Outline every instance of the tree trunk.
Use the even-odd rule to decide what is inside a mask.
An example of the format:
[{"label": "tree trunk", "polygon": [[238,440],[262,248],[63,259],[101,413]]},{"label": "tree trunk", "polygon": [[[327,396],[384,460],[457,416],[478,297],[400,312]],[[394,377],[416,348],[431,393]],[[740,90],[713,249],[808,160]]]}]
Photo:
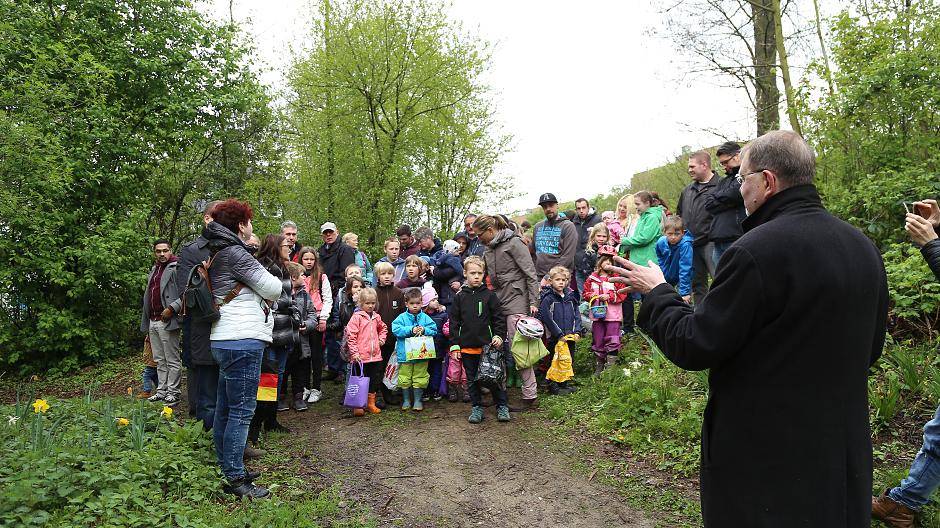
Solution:
[{"label": "tree trunk", "polygon": [[818,0],[813,0],[815,15],[817,34],[819,40],[824,66],[824,71],[828,85],[830,97],[834,95],[834,84],[828,54],[827,47],[823,35],[821,19],[818,2]]},{"label": "tree trunk", "polygon": [[750,4],[752,8],[752,16],[754,28],[754,50],[755,56],[754,67],[756,114],[757,136],[762,135],[769,131],[779,129],[779,109],[780,95],[776,82],[776,73],[774,67],[777,52],[776,41],[776,35],[772,5],[772,0],[752,0]]},{"label": "tree trunk", "polygon": [[780,0],[772,0],[777,55],[779,59],[779,65],[784,85],[787,104],[787,112],[791,127],[793,131],[802,136],[802,132],[797,113],[795,95],[792,84],[788,62],[788,57],[785,46],[782,27],[782,16]]}]

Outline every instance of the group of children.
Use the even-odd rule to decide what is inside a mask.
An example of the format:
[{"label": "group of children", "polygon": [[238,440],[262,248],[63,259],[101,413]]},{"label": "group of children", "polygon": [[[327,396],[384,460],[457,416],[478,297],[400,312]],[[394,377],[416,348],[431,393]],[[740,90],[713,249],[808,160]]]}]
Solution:
[{"label": "group of children", "polygon": [[[484,345],[500,348],[506,327],[496,295],[484,285],[485,265],[483,258],[472,256],[459,264],[463,281],[453,280],[460,287],[447,307],[441,303],[435,290],[426,287],[425,275],[437,270],[426,270],[423,259],[412,256],[405,260],[403,276],[396,284],[394,260],[377,262],[374,268],[376,288],[359,288],[361,280],[349,274],[346,287],[350,293],[342,301],[354,300],[356,308],[345,324],[344,341],[351,374],[359,370],[368,380],[369,390],[366,407],[352,409],[355,416],[382,412],[377,397],[386,380],[393,380],[402,395],[401,410],[423,411],[427,399],[441,400],[445,394],[451,402],[457,402],[461,388],[472,404],[469,422],[478,424],[483,420],[482,385],[475,379]],[[497,419],[504,422],[510,419],[505,387],[495,384],[487,387],[497,407]],[[394,374],[389,371],[389,363],[398,369]],[[383,399],[389,399],[387,390]]]}]

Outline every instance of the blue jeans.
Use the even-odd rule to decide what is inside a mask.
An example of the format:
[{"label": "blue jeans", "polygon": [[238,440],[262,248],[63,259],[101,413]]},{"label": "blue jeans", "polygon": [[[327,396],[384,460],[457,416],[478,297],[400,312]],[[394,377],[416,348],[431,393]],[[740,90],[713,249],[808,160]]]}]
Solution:
[{"label": "blue jeans", "polygon": [[231,482],[243,478],[246,473],[243,461],[249,426],[256,407],[258,386],[260,376],[263,348],[244,350],[232,350],[212,347],[212,354],[219,366],[219,374],[213,436],[218,462],[225,477]]},{"label": "blue jeans", "polygon": [[203,421],[205,431],[212,430],[217,402],[217,398],[219,375],[219,367],[215,365],[194,365],[191,370],[195,378],[196,399],[195,419]]},{"label": "blue jeans", "polygon": [[341,343],[336,338],[333,332],[329,332],[326,336],[325,340],[326,344],[326,362],[327,368],[331,371],[341,373],[345,372],[347,364],[340,356],[340,347]]},{"label": "blue jeans", "polygon": [[144,392],[152,393],[156,391],[158,386],[158,376],[156,367],[145,366],[142,372],[142,388]]},{"label": "blue jeans", "polygon": [[733,243],[733,241],[729,241],[725,242],[714,242],[713,257],[712,259],[714,263],[716,270],[722,256],[726,251]]},{"label": "blue jeans", "polygon": [[933,419],[924,426],[923,445],[913,461],[907,476],[898,486],[889,491],[889,495],[893,500],[915,510],[920,510],[928,501],[930,496],[940,484],[940,408],[938,408]]},{"label": "blue jeans", "polygon": [[284,374],[286,370],[287,361],[289,353],[289,348],[284,346],[269,346],[265,351],[266,357],[277,363],[278,385],[278,398],[282,397],[286,390],[286,382]]}]

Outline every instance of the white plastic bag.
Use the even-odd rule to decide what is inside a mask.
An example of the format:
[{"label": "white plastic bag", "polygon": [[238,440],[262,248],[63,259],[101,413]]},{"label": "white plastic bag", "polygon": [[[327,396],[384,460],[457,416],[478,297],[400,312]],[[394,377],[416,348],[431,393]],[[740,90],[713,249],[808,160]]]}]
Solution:
[{"label": "white plastic bag", "polygon": [[397,355],[394,351],[390,357],[384,373],[383,382],[388,389],[393,390],[397,387],[397,382],[399,370],[399,364],[397,359]]}]

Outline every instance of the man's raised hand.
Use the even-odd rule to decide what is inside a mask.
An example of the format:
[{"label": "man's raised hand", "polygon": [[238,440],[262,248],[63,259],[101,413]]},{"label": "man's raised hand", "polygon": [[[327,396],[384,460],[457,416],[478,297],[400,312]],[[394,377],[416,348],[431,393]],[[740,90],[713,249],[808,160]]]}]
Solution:
[{"label": "man's raised hand", "polygon": [[610,273],[615,273],[621,276],[610,278],[611,282],[617,282],[626,284],[631,292],[637,292],[645,295],[655,287],[666,282],[662,271],[657,264],[652,261],[648,261],[648,266],[641,266],[619,256],[614,256],[613,259],[619,266],[608,265],[604,268]]}]

